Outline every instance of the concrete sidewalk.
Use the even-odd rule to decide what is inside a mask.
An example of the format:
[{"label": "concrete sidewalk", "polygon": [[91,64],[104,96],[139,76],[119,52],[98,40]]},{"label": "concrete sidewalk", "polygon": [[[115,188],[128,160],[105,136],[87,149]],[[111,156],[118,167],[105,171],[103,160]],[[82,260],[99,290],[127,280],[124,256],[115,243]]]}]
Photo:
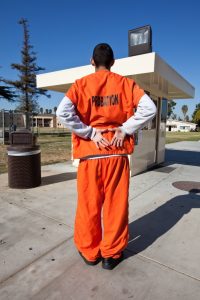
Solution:
[{"label": "concrete sidewalk", "polygon": [[[130,185],[129,215],[130,227],[130,239],[128,247],[125,253],[126,259],[112,271],[103,270],[100,264],[94,267],[85,265],[76,250],[73,243],[73,227],[76,204],[76,169],[69,164],[56,164],[42,167],[43,182],[41,186],[35,189],[23,190],[8,189],[7,184],[7,174],[0,175],[0,283],[0,300],[9,300],[46,299],[50,300],[109,299],[122,300],[126,299],[147,300],[200,300],[200,237],[199,233],[200,223],[200,142],[185,142],[184,147],[179,143],[167,145],[166,156],[167,160],[164,166],[131,178]],[[192,190],[192,193],[185,190]]]}]

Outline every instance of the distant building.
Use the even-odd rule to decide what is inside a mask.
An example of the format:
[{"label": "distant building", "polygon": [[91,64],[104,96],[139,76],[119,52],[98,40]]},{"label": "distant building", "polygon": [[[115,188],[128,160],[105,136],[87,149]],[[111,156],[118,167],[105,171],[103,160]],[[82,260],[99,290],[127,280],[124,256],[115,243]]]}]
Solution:
[{"label": "distant building", "polygon": [[60,122],[59,124],[59,121],[56,115],[54,114],[38,114],[38,115],[33,117],[33,127],[42,127],[59,128],[63,128],[63,124],[62,126]]},{"label": "distant building", "polygon": [[33,117],[33,127],[50,127],[52,128],[56,127],[56,116],[53,114],[39,114]]},{"label": "distant building", "polygon": [[[26,127],[25,126],[25,114],[18,112],[11,112],[2,110],[1,112],[0,110],[0,127],[3,127],[3,123],[4,123],[4,127],[8,129],[13,127],[14,125],[17,129]],[[57,118],[58,117],[54,114],[37,114],[39,115],[34,115],[32,121],[32,126],[35,127],[42,127],[59,128],[63,128],[63,127]]]},{"label": "distant building", "polygon": [[195,130],[196,128],[196,124],[188,122],[180,121],[176,120],[168,119],[166,125],[166,131],[181,132],[188,132],[192,130]]}]

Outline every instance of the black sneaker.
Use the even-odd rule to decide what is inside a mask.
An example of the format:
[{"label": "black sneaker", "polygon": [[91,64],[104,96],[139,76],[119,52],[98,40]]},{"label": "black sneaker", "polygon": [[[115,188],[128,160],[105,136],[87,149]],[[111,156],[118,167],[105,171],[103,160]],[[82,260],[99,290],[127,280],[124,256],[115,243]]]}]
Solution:
[{"label": "black sneaker", "polygon": [[84,261],[87,265],[92,265],[90,266],[96,265],[101,261],[101,257],[98,258],[94,261],[90,261],[85,258],[82,254],[83,253],[79,252],[80,255]]},{"label": "black sneaker", "polygon": [[120,257],[115,259],[115,258],[110,257],[108,258],[102,258],[102,268],[104,269],[111,270],[115,268],[123,259],[124,258],[123,253],[122,253]]}]

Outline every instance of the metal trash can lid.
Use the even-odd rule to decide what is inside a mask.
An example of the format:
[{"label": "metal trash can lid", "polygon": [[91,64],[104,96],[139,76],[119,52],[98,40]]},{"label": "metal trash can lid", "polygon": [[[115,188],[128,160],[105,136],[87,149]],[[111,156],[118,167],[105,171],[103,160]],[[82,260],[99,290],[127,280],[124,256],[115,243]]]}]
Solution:
[{"label": "metal trash can lid", "polygon": [[8,156],[27,156],[39,154],[41,152],[40,147],[39,145],[31,146],[33,145],[12,145],[7,147],[7,152]]}]

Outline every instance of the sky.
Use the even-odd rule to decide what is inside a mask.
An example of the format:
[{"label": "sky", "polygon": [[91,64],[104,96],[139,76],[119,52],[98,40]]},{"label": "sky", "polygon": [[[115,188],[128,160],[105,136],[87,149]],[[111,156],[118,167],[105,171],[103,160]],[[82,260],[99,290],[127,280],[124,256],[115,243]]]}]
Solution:
[{"label": "sky", "polygon": [[[0,0],[0,34],[1,38],[0,57],[0,76],[7,79],[16,80],[18,75],[16,70],[11,69],[10,63],[20,63],[23,38],[22,26],[17,23],[21,17],[28,19],[30,34],[30,43],[34,46],[33,50],[37,53],[37,64],[45,69],[44,73],[89,64],[92,51],[96,43],[107,42],[112,46],[116,59],[128,56],[128,30],[149,24],[152,28],[153,41],[152,39],[153,50],[195,87],[195,99],[178,99],[175,112],[178,116],[183,117],[181,109],[182,105],[188,105],[188,115],[191,116],[197,103],[200,103],[200,16],[200,1],[196,0],[164,0],[139,1],[133,0],[84,0],[47,0]],[[40,96],[39,105],[44,108],[52,108],[58,105],[64,95],[56,92],[50,92],[51,98]],[[12,105],[0,99],[0,108],[9,109],[15,108],[16,104]]]}]

